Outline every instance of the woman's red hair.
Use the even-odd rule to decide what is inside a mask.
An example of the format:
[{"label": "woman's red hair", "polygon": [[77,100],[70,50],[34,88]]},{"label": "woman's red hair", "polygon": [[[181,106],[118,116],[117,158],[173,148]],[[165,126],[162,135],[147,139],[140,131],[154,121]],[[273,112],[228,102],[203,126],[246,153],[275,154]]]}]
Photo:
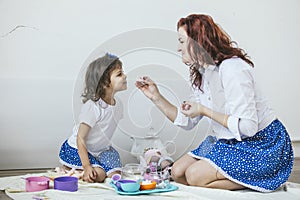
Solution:
[{"label": "woman's red hair", "polygon": [[199,68],[205,65],[215,65],[219,66],[225,59],[231,58],[235,56],[241,58],[246,62],[253,67],[254,65],[245,52],[241,49],[233,45],[237,44],[233,41],[231,41],[230,37],[215,23],[211,17],[207,15],[197,14],[192,14],[184,18],[180,19],[177,24],[177,31],[181,26],[185,29],[189,38],[188,41],[188,51],[194,63],[191,65],[190,74],[192,85],[200,89],[202,81],[202,76],[199,72]]}]

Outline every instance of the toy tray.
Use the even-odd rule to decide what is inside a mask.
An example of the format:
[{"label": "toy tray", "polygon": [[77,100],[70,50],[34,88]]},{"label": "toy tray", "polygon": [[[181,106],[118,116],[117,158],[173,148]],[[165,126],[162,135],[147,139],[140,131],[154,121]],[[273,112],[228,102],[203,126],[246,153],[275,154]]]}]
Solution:
[{"label": "toy tray", "polygon": [[134,192],[125,192],[121,190],[118,189],[117,186],[116,186],[112,183],[110,183],[111,186],[115,188],[115,190],[118,194],[125,195],[134,195],[147,194],[156,193],[167,192],[174,191],[178,189],[178,187],[171,184],[166,188],[158,188],[150,190],[141,190]]}]

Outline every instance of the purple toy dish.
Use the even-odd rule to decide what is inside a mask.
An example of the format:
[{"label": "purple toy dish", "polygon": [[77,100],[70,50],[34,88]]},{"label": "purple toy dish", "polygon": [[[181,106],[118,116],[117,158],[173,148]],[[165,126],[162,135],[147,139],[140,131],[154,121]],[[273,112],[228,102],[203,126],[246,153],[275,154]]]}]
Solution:
[{"label": "purple toy dish", "polygon": [[60,190],[73,192],[78,190],[78,178],[69,176],[65,176],[63,177],[58,177],[54,179],[54,189]]},{"label": "purple toy dish", "polygon": [[126,192],[134,192],[139,191],[140,187],[140,186],[139,182],[133,180],[129,180],[124,179],[117,181],[115,184],[119,190]]}]

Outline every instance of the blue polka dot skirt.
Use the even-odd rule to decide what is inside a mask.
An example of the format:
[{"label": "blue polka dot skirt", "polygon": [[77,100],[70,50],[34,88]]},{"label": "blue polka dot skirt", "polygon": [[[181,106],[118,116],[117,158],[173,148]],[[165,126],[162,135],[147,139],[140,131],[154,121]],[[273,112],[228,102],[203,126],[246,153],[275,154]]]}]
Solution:
[{"label": "blue polka dot skirt", "polygon": [[[89,153],[88,152],[88,157],[92,167],[99,167],[105,170],[105,171],[107,175],[115,171],[120,170],[122,166],[121,163],[119,154],[113,147],[109,146],[108,148],[104,150],[96,157],[95,157]],[[60,163],[68,167],[76,169],[83,169],[81,161],[78,153],[78,149],[74,148],[69,145],[67,141],[65,141],[62,146],[59,153]]]},{"label": "blue polka dot skirt", "polygon": [[270,192],[275,190],[287,181],[291,172],[293,164],[293,152],[290,138],[283,124],[278,120],[274,120],[269,126],[262,130],[252,137],[246,138],[241,141],[237,141],[236,139],[227,140],[223,139],[216,140],[216,137],[209,136],[200,144],[198,148],[188,153],[190,155],[196,158],[206,160],[222,174],[227,178],[232,181],[251,189],[263,192]]}]

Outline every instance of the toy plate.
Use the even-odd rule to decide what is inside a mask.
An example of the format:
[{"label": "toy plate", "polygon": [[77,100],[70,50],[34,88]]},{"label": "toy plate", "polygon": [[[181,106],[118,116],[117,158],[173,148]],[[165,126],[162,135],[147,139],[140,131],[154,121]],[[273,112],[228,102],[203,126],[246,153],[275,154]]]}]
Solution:
[{"label": "toy plate", "polygon": [[117,188],[117,186],[113,183],[111,181],[110,185],[114,188],[115,188],[115,190],[118,194],[125,195],[136,195],[145,194],[158,193],[174,191],[178,189],[178,187],[171,184],[166,188],[158,188],[150,190],[141,190],[134,192],[125,192]]}]

